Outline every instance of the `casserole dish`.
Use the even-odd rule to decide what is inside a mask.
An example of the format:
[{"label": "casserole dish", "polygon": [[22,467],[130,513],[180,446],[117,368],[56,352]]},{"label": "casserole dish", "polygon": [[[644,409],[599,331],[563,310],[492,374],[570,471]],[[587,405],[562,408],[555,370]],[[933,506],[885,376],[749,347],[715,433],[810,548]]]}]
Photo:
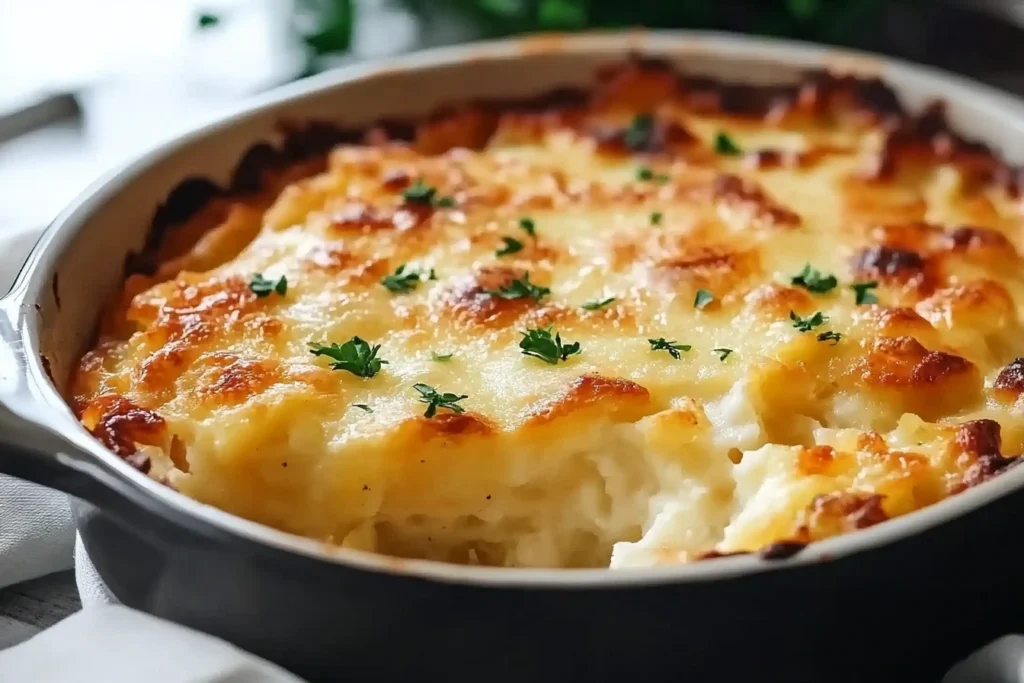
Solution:
[{"label": "casserole dish", "polygon": [[[218,635],[313,680],[609,680],[627,675],[646,680],[731,680],[752,677],[791,681],[934,678],[961,655],[1010,628],[1021,605],[1007,581],[1024,563],[1008,522],[1021,512],[1019,468],[924,510],[854,534],[816,543],[789,559],[769,561],[757,556],[728,557],[692,565],[633,571],[501,569],[451,566],[342,550],[273,530],[197,503],[159,485],[101,447],[76,421],[57,389],[92,338],[102,304],[121,282],[125,260],[158,229],[209,198],[214,186],[197,175],[244,189],[268,147],[253,144],[271,137],[279,119],[326,119],[355,127],[383,117],[420,118],[445,103],[476,98],[516,98],[588,82],[595,69],[637,50],[717,78],[767,83],[792,82],[803,69],[826,67],[884,77],[913,109],[934,98],[945,99],[955,128],[997,147],[1010,160],[1024,157],[1021,110],[1015,102],[988,89],[914,67],[806,46],[709,35],[625,34],[536,38],[441,50],[316,77],[160,148],[103,181],[59,217],[39,242],[11,293],[3,299],[0,430],[5,448],[0,470],[76,495],[75,515],[90,558],[114,595],[130,606]],[[323,151],[313,135],[286,144],[299,155]],[[151,225],[138,212],[160,206]]]}]

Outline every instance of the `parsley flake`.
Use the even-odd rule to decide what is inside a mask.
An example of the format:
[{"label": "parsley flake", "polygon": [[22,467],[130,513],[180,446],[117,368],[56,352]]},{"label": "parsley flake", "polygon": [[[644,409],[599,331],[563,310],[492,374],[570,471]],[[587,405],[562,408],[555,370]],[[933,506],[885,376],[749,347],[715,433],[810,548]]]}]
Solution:
[{"label": "parsley flake", "polygon": [[208,12],[201,12],[197,18],[197,24],[200,29],[205,29],[215,27],[221,23],[221,16]]},{"label": "parsley flake", "polygon": [[712,351],[717,354],[720,361],[725,361],[726,358],[733,353],[733,350],[728,348],[716,348]]},{"label": "parsley flake", "polygon": [[352,407],[357,408],[365,412],[370,413],[374,412],[370,406],[366,404],[353,404]]},{"label": "parsley flake", "polygon": [[652,212],[650,215],[650,223],[653,225],[661,225],[663,220],[663,212]]},{"label": "parsley flake", "polygon": [[655,119],[651,114],[643,113],[634,116],[628,128],[625,133],[624,140],[626,146],[633,151],[642,151],[651,147],[656,130],[655,123]]},{"label": "parsley flake", "polygon": [[652,181],[660,183],[668,182],[669,176],[663,173],[655,173],[650,167],[643,166],[638,169],[636,175],[638,180],[646,182]]},{"label": "parsley flake", "polygon": [[854,290],[855,296],[855,303],[859,305],[879,303],[876,294],[872,291],[878,287],[878,281],[867,281],[869,282],[855,283],[849,286]]},{"label": "parsley flake", "polygon": [[650,345],[652,350],[665,350],[675,359],[681,359],[680,351],[687,352],[691,350],[691,345],[679,344],[673,341],[669,341],[664,338],[648,339]]},{"label": "parsley flake", "polygon": [[524,355],[538,358],[549,364],[556,365],[559,360],[566,361],[570,355],[581,354],[581,345],[577,342],[563,344],[558,333],[552,333],[552,327],[529,329],[521,333],[523,337],[519,345]]},{"label": "parsley flake", "polygon": [[436,415],[438,409],[442,408],[447,409],[460,414],[466,412],[462,406],[458,405],[458,401],[468,398],[468,395],[458,395],[450,393],[439,393],[435,388],[425,384],[417,383],[412,386],[420,395],[419,401],[428,405],[424,417],[431,418]]},{"label": "parsley flake", "polygon": [[710,291],[703,289],[698,289],[695,296],[694,304],[694,308],[702,310],[714,300],[714,296]]},{"label": "parsley flake", "polygon": [[535,222],[531,218],[527,217],[522,217],[519,221],[519,227],[527,233],[531,237],[536,237],[535,226]]},{"label": "parsley flake", "polygon": [[494,253],[499,257],[516,253],[523,249],[523,244],[519,241],[513,238],[505,236],[501,238],[505,244]]},{"label": "parsley flake", "polygon": [[452,353],[444,354],[439,354],[433,351],[431,352],[432,360],[439,362],[445,362],[450,360],[454,357]]},{"label": "parsley flake", "polygon": [[404,201],[409,204],[416,204],[429,206],[433,204],[438,189],[424,183],[421,179],[418,179],[403,192]]},{"label": "parsley flake", "polygon": [[614,297],[610,297],[602,300],[597,300],[583,304],[582,307],[584,310],[593,311],[598,310],[614,302],[617,299]]},{"label": "parsley flake", "polygon": [[840,340],[842,336],[841,334],[834,331],[830,331],[826,332],[820,333],[817,336],[818,342],[831,341],[833,346],[837,344]]},{"label": "parsley flake", "polygon": [[791,284],[802,287],[814,293],[827,293],[837,286],[838,282],[834,274],[825,274],[806,263],[801,273],[791,278]]},{"label": "parsley flake", "polygon": [[808,332],[815,328],[820,326],[825,323],[830,319],[819,311],[811,316],[804,318],[799,317],[795,312],[791,311],[790,318],[793,322],[793,326],[801,332]]},{"label": "parsley flake", "polygon": [[456,201],[454,197],[450,196],[444,196],[439,198],[435,202],[435,206],[439,208],[454,208],[456,205]]},{"label": "parsley flake", "polygon": [[483,290],[485,293],[505,299],[510,299],[532,298],[539,301],[550,293],[550,289],[530,282],[529,277],[529,273],[525,273],[521,279],[514,279],[509,283],[495,290]]},{"label": "parsley flake", "polygon": [[332,343],[328,346],[317,343],[310,343],[310,352],[316,356],[326,356],[333,360],[330,367],[335,370],[345,370],[359,377],[370,378],[377,374],[388,361],[376,358],[381,345],[372,345],[355,335],[351,340],[343,344]]},{"label": "parsley flake", "polygon": [[739,155],[743,153],[742,149],[737,145],[727,133],[723,132],[718,132],[715,137],[714,142],[714,148],[716,153],[720,155],[731,156]]},{"label": "parsley flake", "polygon": [[[401,264],[393,274],[382,277],[380,283],[391,292],[398,293],[407,293],[415,290],[421,280],[423,274],[417,271],[410,270],[406,271],[406,264]],[[437,279],[432,268],[426,279],[433,280]]]},{"label": "parsley flake", "polygon": [[255,273],[252,277],[249,284],[249,288],[257,297],[262,298],[268,296],[273,292],[282,295],[286,294],[287,288],[287,280],[285,276],[282,276],[276,281],[265,279],[261,273]]}]

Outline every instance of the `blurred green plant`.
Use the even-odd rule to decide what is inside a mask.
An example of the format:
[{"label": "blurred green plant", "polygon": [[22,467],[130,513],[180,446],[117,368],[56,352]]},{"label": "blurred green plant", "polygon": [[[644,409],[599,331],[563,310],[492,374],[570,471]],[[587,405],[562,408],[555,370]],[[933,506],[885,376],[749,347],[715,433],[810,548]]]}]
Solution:
[{"label": "blurred green plant", "polygon": [[[475,37],[493,37],[536,31],[568,31],[595,28],[614,28],[629,27],[718,29],[805,39],[846,45],[860,43],[875,30],[886,0],[395,0],[426,21],[444,21],[454,18],[461,19],[476,31]],[[295,0],[291,26],[308,51],[307,73],[315,71],[320,58],[348,51],[358,17],[356,0]],[[197,28],[214,29],[222,23],[222,17],[209,11],[197,16]]]}]

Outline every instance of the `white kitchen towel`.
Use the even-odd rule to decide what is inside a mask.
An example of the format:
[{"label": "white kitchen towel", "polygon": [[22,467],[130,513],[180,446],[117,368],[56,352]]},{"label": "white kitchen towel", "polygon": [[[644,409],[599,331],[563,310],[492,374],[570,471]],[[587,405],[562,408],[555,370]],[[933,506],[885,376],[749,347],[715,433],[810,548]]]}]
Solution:
[{"label": "white kitchen towel", "polygon": [[[71,567],[75,533],[66,496],[57,492],[0,475],[0,588]],[[5,294],[39,234],[37,230],[6,231],[0,234],[0,294]]]}]

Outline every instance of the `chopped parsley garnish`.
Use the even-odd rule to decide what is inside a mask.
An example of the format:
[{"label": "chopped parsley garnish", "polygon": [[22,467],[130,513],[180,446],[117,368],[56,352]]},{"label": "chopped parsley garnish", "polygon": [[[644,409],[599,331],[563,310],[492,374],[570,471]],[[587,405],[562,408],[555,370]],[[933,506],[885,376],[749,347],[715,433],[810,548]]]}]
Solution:
[{"label": "chopped parsley garnish", "polygon": [[840,340],[842,336],[841,334],[834,331],[830,331],[826,332],[820,333],[817,336],[818,342],[831,341],[833,346],[837,344]]},{"label": "chopped parsley garnish", "polygon": [[504,245],[495,252],[498,257],[517,253],[523,249],[523,244],[519,241],[513,238],[506,236],[502,238]]},{"label": "chopped parsley garnish", "polygon": [[552,334],[552,327],[529,329],[521,333],[523,337],[519,345],[524,355],[538,358],[549,364],[556,365],[559,360],[566,361],[570,355],[581,354],[581,345],[577,342],[563,344],[558,333]]},{"label": "chopped parsley garnish", "polygon": [[724,361],[727,357],[733,353],[733,350],[728,348],[716,348],[712,351],[717,354],[720,361]]},{"label": "chopped parsley garnish", "polygon": [[635,115],[625,133],[624,140],[626,146],[633,151],[641,151],[650,147],[655,133],[655,118],[650,114],[645,113]]},{"label": "chopped parsley garnish", "polygon": [[698,289],[695,296],[694,304],[694,308],[700,309],[702,310],[714,300],[714,296],[710,291],[703,289]]},{"label": "chopped parsley garnish", "polygon": [[197,18],[197,24],[200,29],[205,29],[214,27],[220,24],[221,20],[220,16],[209,12],[201,12]]},{"label": "chopped parsley garnish", "polygon": [[450,393],[440,393],[434,388],[426,384],[418,383],[412,386],[420,395],[419,401],[428,405],[428,406],[423,416],[430,418],[434,417],[438,409],[444,408],[460,414],[465,412],[465,409],[456,402],[468,398],[468,395],[458,395]]},{"label": "chopped parsley garnish", "polygon": [[328,346],[317,343],[310,343],[310,352],[316,356],[326,356],[333,360],[330,367],[335,370],[345,370],[357,376],[369,378],[377,374],[388,361],[376,358],[381,345],[372,345],[355,335],[351,340],[343,344],[332,343]]},{"label": "chopped parsley garnish", "polygon": [[653,181],[661,183],[667,182],[669,179],[669,175],[662,173],[656,173],[650,168],[645,166],[639,168],[637,171],[636,176],[638,180],[646,182]]},{"label": "chopped parsley garnish", "polygon": [[735,156],[743,153],[742,149],[737,145],[727,133],[723,132],[718,132],[714,140],[714,149],[717,154],[729,156]]},{"label": "chopped parsley garnish", "polygon": [[431,352],[432,360],[439,362],[445,362],[450,360],[454,357],[452,353],[444,354],[439,354],[435,352]]},{"label": "chopped parsley garnish", "polygon": [[438,189],[424,183],[421,179],[417,179],[414,183],[403,192],[403,197],[406,203],[424,205],[429,206],[433,204]]},{"label": "chopped parsley garnish", "polygon": [[793,326],[801,332],[808,332],[815,328],[820,326],[825,323],[830,319],[819,311],[806,318],[802,318],[792,311],[789,318],[793,321]]},{"label": "chopped parsley garnish", "polygon": [[582,308],[589,311],[593,311],[598,310],[607,306],[615,301],[616,297],[611,297],[601,300],[597,300],[583,304]]},{"label": "chopped parsley garnish", "polygon": [[273,292],[282,295],[286,294],[287,288],[287,280],[285,276],[281,276],[277,281],[265,279],[261,273],[255,273],[252,277],[249,284],[250,290],[260,298],[268,296]]},{"label": "chopped parsley garnish", "polygon": [[827,293],[837,286],[838,282],[834,274],[827,275],[816,269],[807,263],[801,273],[791,278],[791,283],[804,288],[814,293]]},{"label": "chopped parsley garnish", "polygon": [[648,339],[650,345],[652,350],[665,350],[675,359],[681,359],[680,351],[687,352],[691,350],[691,345],[679,344],[673,341],[669,341],[664,338]]},{"label": "chopped parsley garnish", "polygon": [[663,220],[663,216],[662,212],[652,212],[650,215],[650,223],[653,225],[661,225]]},{"label": "chopped parsley garnish", "polygon": [[485,293],[507,299],[511,299],[532,298],[538,301],[550,293],[550,289],[530,282],[529,277],[529,273],[525,273],[521,279],[515,279],[496,290],[484,290]]},{"label": "chopped parsley garnish", "polygon": [[519,221],[519,227],[526,232],[529,236],[534,237],[536,236],[535,227],[535,223],[531,218],[527,217],[522,217]]},{"label": "chopped parsley garnish", "polygon": [[370,406],[366,404],[353,404],[352,407],[357,408],[365,412],[370,413],[374,412]]},{"label": "chopped parsley garnish", "polygon": [[[412,270],[406,271],[406,264],[401,264],[393,274],[382,277],[380,283],[390,291],[396,293],[407,293],[415,290],[422,278],[422,273]],[[431,269],[426,279],[436,280],[436,276],[433,269]]]},{"label": "chopped parsley garnish", "polygon": [[869,281],[861,283],[855,283],[849,286],[854,290],[855,296],[855,301],[857,305],[871,304],[878,303],[877,295],[872,291],[878,287],[878,281]]},{"label": "chopped parsley garnish", "polygon": [[457,205],[454,197],[448,196],[444,196],[439,198],[435,201],[435,206],[439,208],[453,208]]}]

